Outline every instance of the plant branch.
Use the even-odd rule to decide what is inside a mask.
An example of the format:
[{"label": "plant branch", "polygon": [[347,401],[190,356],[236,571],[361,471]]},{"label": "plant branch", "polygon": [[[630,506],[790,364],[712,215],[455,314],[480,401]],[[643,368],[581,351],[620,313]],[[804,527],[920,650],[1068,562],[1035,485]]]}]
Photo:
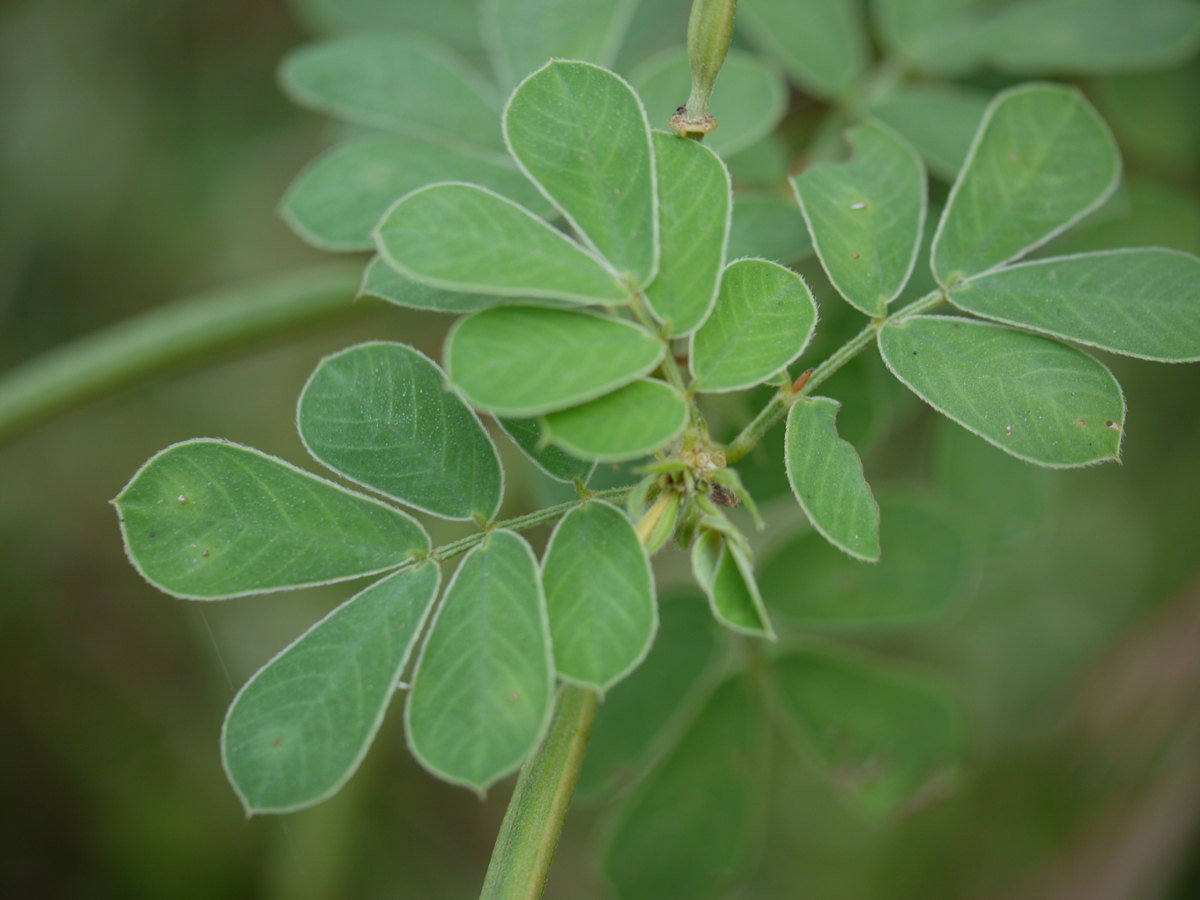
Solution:
[{"label": "plant branch", "polygon": [[182,362],[220,350],[277,334],[282,330],[360,311],[353,303],[362,274],[358,266],[332,265],[225,289],[173,302],[52,350],[6,373],[0,380],[0,441],[8,439],[36,422]]},{"label": "plant branch", "polygon": [[565,683],[559,690],[553,719],[546,739],[522,769],[497,839],[481,895],[481,900],[534,900],[541,896],[585,755],[599,699],[593,690]]}]

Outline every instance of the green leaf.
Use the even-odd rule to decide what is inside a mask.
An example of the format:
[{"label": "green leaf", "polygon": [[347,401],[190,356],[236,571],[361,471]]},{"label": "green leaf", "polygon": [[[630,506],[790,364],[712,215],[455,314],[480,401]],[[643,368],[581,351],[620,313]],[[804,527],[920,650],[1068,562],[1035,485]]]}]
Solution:
[{"label": "green leaf", "polygon": [[227,773],[248,814],[290,812],[312,806],[334,795],[354,774],[377,733],[402,672],[437,593],[441,575],[435,562],[407,568],[374,584],[339,606],[263,667],[239,692],[229,709],[222,734],[222,760]]},{"label": "green leaf", "polygon": [[450,378],[476,407],[495,414],[513,417],[529,417],[567,408],[607,394],[655,369],[663,357],[663,342],[634,324],[587,312],[514,307],[483,311],[458,322],[448,335],[444,358]]},{"label": "green leaf", "polygon": [[808,646],[776,661],[772,667],[783,708],[810,755],[825,775],[869,813],[882,817],[898,810],[908,801],[914,801],[921,790],[952,776],[964,761],[966,749],[965,720],[957,694],[939,679],[841,649]]},{"label": "green leaf", "polygon": [[1079,351],[1047,339],[995,325],[958,318],[923,316],[886,324],[879,334],[880,351],[890,370],[912,391],[940,412],[1014,456],[1047,467],[1072,467],[1119,459],[1126,404],[1119,385],[1104,365]]},{"label": "green leaf", "polygon": [[604,854],[604,872],[622,900],[714,900],[727,894],[745,878],[754,861],[766,827],[769,777],[770,735],[762,702],[748,676],[738,676],[722,684],[678,745],[617,814],[617,823]]},{"label": "green leaf", "polygon": [[558,304],[564,301],[522,299],[447,291],[412,280],[393,269],[381,257],[377,256],[372,259],[364,273],[360,294],[374,296],[403,307],[450,313],[468,313],[499,306],[518,304]]},{"label": "green leaf", "polygon": [[794,0],[743,0],[739,6],[739,22],[756,45],[771,53],[783,63],[792,77],[807,91],[821,97],[830,98],[844,94],[869,64],[868,40],[863,27],[864,19],[858,0],[807,0],[801,3]]},{"label": "green leaf", "polygon": [[557,670],[562,679],[592,688],[602,694],[639,666],[652,644],[658,623],[654,581],[649,560],[635,529],[624,513],[604,501],[592,500],[567,513],[556,526],[543,557],[542,571]]},{"label": "green leaf", "polygon": [[777,195],[738,195],[734,203],[729,244],[727,254],[729,258],[755,257],[767,259],[786,264],[798,261],[813,253],[812,241],[802,214],[795,202]]},{"label": "green leaf", "polygon": [[1038,0],[1001,9],[983,28],[972,44],[978,48],[980,61],[1003,71],[1024,74],[1056,73],[1063,74],[1095,74],[1163,67],[1185,62],[1200,45],[1200,8],[1187,0]]},{"label": "green leaf", "polygon": [[667,324],[671,338],[689,335],[704,322],[716,301],[730,228],[731,188],[728,172],[718,156],[698,142],[654,131],[659,201],[661,255],[658,275],[644,293],[655,317]]},{"label": "green leaf", "polygon": [[737,633],[773,640],[776,639],[750,563],[742,551],[715,531],[703,530],[692,546],[691,559],[694,577],[708,598],[713,616],[725,627]]},{"label": "green leaf", "polygon": [[814,531],[807,531],[779,548],[760,570],[758,578],[762,593],[772,613],[803,626],[880,627],[924,621],[943,613],[964,595],[969,583],[971,558],[962,525],[931,499],[918,494],[890,492],[879,496],[881,559],[876,565],[850,559]]},{"label": "green leaf", "polygon": [[949,293],[950,300],[958,307],[984,317],[1134,357],[1165,362],[1200,361],[1200,258],[1160,247],[1101,252],[1024,263],[958,283]]},{"label": "green leaf", "polygon": [[373,499],[349,491],[251,448],[216,440],[195,440],[173,445],[152,457],[114,500],[129,559],[148,582],[173,595],[188,599],[219,599],[340,581],[392,569],[429,550],[429,538],[412,518]]},{"label": "green leaf", "polygon": [[479,49],[478,0],[441,0],[437,4],[404,2],[398,3],[393,0],[291,0],[291,4],[315,30],[328,32],[382,30],[422,33],[462,49]]},{"label": "green leaf", "polygon": [[398,198],[415,189],[434,182],[465,181],[480,184],[535,208],[544,202],[520,172],[513,168],[418,140],[385,136],[368,136],[345,141],[316,159],[294,180],[282,202],[281,211],[286,221],[302,238],[320,248],[337,251],[367,250],[373,248],[372,231],[383,215]]},{"label": "green leaf", "polygon": [[629,293],[612,271],[578,244],[523,207],[487,189],[463,183],[441,183],[417,189],[395,203],[380,222],[374,236],[379,252],[389,265],[409,277],[446,290],[520,297],[539,297],[584,303],[628,303]]},{"label": "green leaf", "polygon": [[427,513],[450,519],[490,521],[498,511],[503,493],[503,474],[495,446],[473,411],[450,389],[440,368],[417,350],[399,343],[376,342],[361,344],[324,358],[305,385],[299,400],[297,417],[300,436],[312,456],[345,478]]},{"label": "green leaf", "polygon": [[595,797],[629,783],[649,762],[669,748],[697,711],[697,707],[712,684],[705,675],[713,670],[718,644],[712,618],[703,599],[690,594],[659,597],[661,622],[651,650],[638,668],[606,694],[604,702],[599,708],[591,742],[577,786],[577,796]]},{"label": "green leaf", "polygon": [[979,49],[971,40],[979,29],[981,0],[875,0],[871,6],[881,38],[894,54],[916,70],[946,74],[963,74],[978,64]]},{"label": "green leaf", "polygon": [[895,129],[919,151],[933,174],[948,181],[953,181],[961,170],[988,106],[991,94],[949,83],[906,84],[869,103],[868,113]]},{"label": "green leaf", "polygon": [[915,266],[926,214],[927,182],[924,167],[915,150],[885,125],[870,121],[846,132],[856,154],[852,162],[817,165],[791,179],[822,265],[836,288],[849,303],[869,316],[885,316],[887,305],[900,294]]},{"label": "green leaf", "polygon": [[561,212],[579,239],[640,288],[651,282],[658,268],[658,229],[654,158],[646,115],[638,96],[619,76],[590,63],[551,61],[523,81],[509,100],[502,124],[509,149],[523,171]]},{"label": "green leaf", "polygon": [[494,89],[453,54],[431,41],[401,35],[374,33],[339,37],[303,46],[286,57],[280,68],[280,80],[286,92],[299,104],[353,122],[385,129],[448,146],[504,153],[504,146],[497,119],[499,105]]},{"label": "green leaf", "polygon": [[1073,88],[1036,84],[1006,90],[993,99],[965,164],[953,188],[934,240],[931,263],[935,276],[943,286],[1015,260],[1059,233],[1100,205],[1118,185],[1121,163],[1111,134],[1089,103]]},{"label": "green leaf", "polygon": [[856,559],[874,562],[880,559],[879,528],[879,507],[864,477],[862,463],[854,447],[839,437],[836,428],[836,417],[842,405],[835,400],[821,397],[799,399],[792,407],[787,420],[785,459],[789,481],[796,497],[809,520],[825,539]]},{"label": "green leaf", "polygon": [[554,445],[542,445],[542,429],[538,419],[497,418],[497,422],[523,453],[528,458],[542,471],[551,478],[566,483],[579,482],[586,483],[594,470],[596,463],[577,459]]},{"label": "green leaf", "polygon": [[688,421],[688,405],[673,387],[658,380],[642,379],[591,402],[546,416],[544,423],[545,434],[551,441],[577,457],[605,462],[618,462],[635,459],[666,446],[682,432]]},{"label": "green leaf", "polygon": [[[704,139],[706,144],[726,159],[771,134],[787,109],[787,85],[775,67],[767,64],[754,54],[733,48],[727,54],[714,88],[710,109],[720,126]],[[691,87],[691,72],[686,49],[681,47],[657,55],[635,70],[630,79],[644,103],[653,126],[665,127],[677,108],[687,100]]]},{"label": "green leaf", "polygon": [[536,559],[526,541],[508,530],[495,530],[463,559],[448,587],[421,652],[404,716],[410,749],[425,768],[442,779],[481,791],[517,768],[541,738],[549,722],[553,704],[554,668],[546,610]]},{"label": "green leaf", "polygon": [[817,319],[816,305],[809,290],[799,275],[775,263],[753,259],[735,261],[725,268],[716,305],[704,326],[692,336],[690,363],[696,389],[710,393],[733,391],[754,386],[785,367],[801,354],[811,338]]},{"label": "green leaf", "polygon": [[637,0],[591,0],[583,4],[553,0],[483,0],[481,9],[483,31],[499,80],[510,87],[552,58],[586,61],[608,66],[615,56],[637,5]]}]

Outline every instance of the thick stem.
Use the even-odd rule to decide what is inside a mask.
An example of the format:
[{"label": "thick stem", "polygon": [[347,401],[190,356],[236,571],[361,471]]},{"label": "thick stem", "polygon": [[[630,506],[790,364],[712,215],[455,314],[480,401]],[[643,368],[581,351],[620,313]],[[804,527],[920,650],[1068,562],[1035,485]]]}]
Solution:
[{"label": "thick stem", "polygon": [[352,304],[361,280],[361,268],[338,265],[267,279],[253,284],[220,290],[168,304],[53,350],[26,363],[0,378],[0,441],[10,437],[42,419],[184,361],[258,339],[277,335],[283,330],[340,315],[352,315],[362,309]]},{"label": "thick stem", "polygon": [[598,699],[594,691],[566,683],[560,689],[550,730],[543,744],[522,769],[497,839],[481,895],[481,900],[536,900],[541,896],[584,758],[596,712]]}]

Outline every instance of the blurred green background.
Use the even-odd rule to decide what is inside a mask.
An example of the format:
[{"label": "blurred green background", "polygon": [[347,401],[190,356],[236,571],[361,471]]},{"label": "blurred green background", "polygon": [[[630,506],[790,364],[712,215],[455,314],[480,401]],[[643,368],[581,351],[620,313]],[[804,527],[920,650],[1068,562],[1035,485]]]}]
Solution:
[{"label": "blurred green background", "polygon": [[[1164,366],[1104,356],[1125,388],[1130,408],[1123,466],[1046,473],[1007,458],[899,393],[870,359],[829,384],[855,425],[872,483],[923,491],[943,505],[974,553],[969,589],[952,610],[908,629],[853,634],[860,646],[940,672],[964,694],[972,725],[971,763],[950,792],[887,824],[866,821],[781,745],[775,757],[772,820],[757,874],[739,896],[840,898],[1200,898],[1200,366]],[[409,757],[394,713],[360,772],[337,798],[307,813],[246,821],[220,769],[216,737],[235,688],[354,587],[350,585],[208,605],[172,600],[142,582],[125,560],[109,501],[151,453],[190,436],[227,437],[312,468],[294,431],[294,399],[320,356],[367,337],[404,340],[436,355],[447,320],[364,300],[356,319],[282,336],[251,355],[230,354],[169,373],[52,421],[0,447],[0,894],[5,897],[186,898],[475,897],[510,788],[497,788],[486,803],[428,777]],[[286,229],[274,210],[291,177],[334,136],[330,124],[287,103],[274,84],[277,59],[313,32],[283,0],[9,0],[0,6],[0,369],[180,295],[321,260]],[[1158,72],[1077,79],[1116,131],[1126,161],[1127,183],[1103,216],[1061,240],[1058,251],[1152,243],[1200,253],[1200,66],[1195,61]],[[557,898],[604,897],[593,853],[605,810],[579,807],[570,818],[546,895]],[[799,159],[825,107],[794,89],[784,134]],[[658,3],[673,31],[633,28],[639,53],[681,42],[687,2]],[[822,300],[823,334],[854,325],[811,259],[800,266]],[[541,487],[520,469],[510,481],[508,509],[530,503]],[[769,464],[746,479],[764,500],[781,491]],[[665,551],[659,583],[678,579],[683,556]],[[970,84],[990,91],[1016,80],[984,73]],[[462,34],[448,15],[414,25]],[[769,507],[783,523],[788,497]]]}]

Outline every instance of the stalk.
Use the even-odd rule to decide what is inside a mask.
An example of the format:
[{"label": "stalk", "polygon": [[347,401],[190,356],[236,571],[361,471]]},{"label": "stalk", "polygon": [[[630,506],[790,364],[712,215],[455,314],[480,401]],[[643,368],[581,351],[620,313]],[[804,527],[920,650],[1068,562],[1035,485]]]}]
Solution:
[{"label": "stalk", "polygon": [[737,0],[694,0],[688,23],[688,50],[692,79],[691,93],[686,104],[670,121],[671,128],[681,136],[699,140],[716,128],[718,124],[708,111],[715,81],[723,64],[732,38]]}]

